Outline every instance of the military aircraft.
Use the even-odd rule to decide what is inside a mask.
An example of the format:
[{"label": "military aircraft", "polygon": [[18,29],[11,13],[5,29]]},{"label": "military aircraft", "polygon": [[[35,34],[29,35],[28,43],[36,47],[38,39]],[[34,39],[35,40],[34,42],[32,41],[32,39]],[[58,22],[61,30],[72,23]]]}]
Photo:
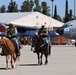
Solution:
[{"label": "military aircraft", "polygon": [[[59,27],[56,31],[57,33],[67,38],[76,40],[76,20],[72,20],[70,21],[69,21],[65,23],[64,24],[63,26]],[[76,43],[75,41],[75,45],[76,47]]]}]

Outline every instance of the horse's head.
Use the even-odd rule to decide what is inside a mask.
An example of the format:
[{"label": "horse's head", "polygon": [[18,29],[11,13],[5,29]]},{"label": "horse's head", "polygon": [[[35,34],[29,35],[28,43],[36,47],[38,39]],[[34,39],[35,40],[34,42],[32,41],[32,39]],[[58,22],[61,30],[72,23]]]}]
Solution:
[{"label": "horse's head", "polygon": [[6,40],[9,44],[9,40],[6,38],[5,37],[1,37],[0,40],[0,45],[3,46],[6,44]]},{"label": "horse's head", "polygon": [[32,47],[36,47],[35,46],[37,42],[37,38],[36,37],[32,37]]},{"label": "horse's head", "polygon": [[44,43],[44,39],[43,41],[42,37],[36,36],[37,37],[33,37],[32,40],[32,45],[37,46],[39,46]]},{"label": "horse's head", "polygon": [[4,44],[2,38],[0,38],[0,45],[3,46]]}]

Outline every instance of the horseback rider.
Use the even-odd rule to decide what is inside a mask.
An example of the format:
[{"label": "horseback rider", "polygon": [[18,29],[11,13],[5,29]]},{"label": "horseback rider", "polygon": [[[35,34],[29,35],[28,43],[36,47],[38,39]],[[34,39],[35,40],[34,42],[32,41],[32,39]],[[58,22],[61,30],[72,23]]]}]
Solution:
[{"label": "horseback rider", "polygon": [[44,26],[43,24],[39,30],[38,35],[40,36],[47,35],[47,29],[45,28],[45,24]]},{"label": "horseback rider", "polygon": [[[45,25],[42,25],[38,32],[38,36],[42,38],[43,38],[43,39],[47,45],[48,47],[49,45],[49,43],[46,37],[49,37],[47,31],[46,27],[45,29],[46,22],[44,23]],[[34,52],[36,52],[35,50]]]},{"label": "horseback rider", "polygon": [[[48,37],[48,35],[46,27],[45,28],[46,23],[45,21],[44,26],[43,24],[39,30],[38,34],[39,36],[44,38]],[[47,44],[47,39],[46,42]]]},{"label": "horseback rider", "polygon": [[[5,34],[7,38],[8,38],[13,42],[15,46],[17,51],[17,55],[20,56],[20,54],[19,43],[16,37],[17,33],[17,28],[15,27],[16,26],[11,23],[9,23],[9,27],[7,29]],[[3,48],[1,54],[2,55],[4,55]]]}]

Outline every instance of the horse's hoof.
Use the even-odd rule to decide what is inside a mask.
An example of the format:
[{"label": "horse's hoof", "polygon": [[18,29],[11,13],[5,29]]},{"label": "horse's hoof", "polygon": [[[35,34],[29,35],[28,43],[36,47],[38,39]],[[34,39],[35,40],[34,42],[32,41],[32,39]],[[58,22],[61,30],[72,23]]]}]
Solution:
[{"label": "horse's hoof", "polygon": [[8,68],[5,69],[8,70]]},{"label": "horse's hoof", "polygon": [[44,65],[47,65],[49,63],[47,62],[46,61]]},{"label": "horse's hoof", "polygon": [[13,64],[11,67],[14,68]]},{"label": "horse's hoof", "polygon": [[39,65],[42,65],[42,63],[39,63]]},{"label": "horse's hoof", "polygon": [[7,67],[6,70],[8,70]]},{"label": "horse's hoof", "polygon": [[45,65],[49,64],[47,63],[43,64]]}]

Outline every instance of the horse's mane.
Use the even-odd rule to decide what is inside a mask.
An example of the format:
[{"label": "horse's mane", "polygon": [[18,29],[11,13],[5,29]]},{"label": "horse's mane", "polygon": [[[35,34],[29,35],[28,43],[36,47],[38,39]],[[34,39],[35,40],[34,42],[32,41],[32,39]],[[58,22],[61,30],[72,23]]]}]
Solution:
[{"label": "horse's mane", "polygon": [[7,47],[11,48],[13,45],[12,41],[9,39],[5,37],[2,37],[0,38]]},{"label": "horse's mane", "polygon": [[40,36],[32,38],[34,39],[33,42],[35,43],[32,43],[36,45],[34,46],[38,49],[39,49],[45,46],[45,42],[42,37],[38,37]]}]

